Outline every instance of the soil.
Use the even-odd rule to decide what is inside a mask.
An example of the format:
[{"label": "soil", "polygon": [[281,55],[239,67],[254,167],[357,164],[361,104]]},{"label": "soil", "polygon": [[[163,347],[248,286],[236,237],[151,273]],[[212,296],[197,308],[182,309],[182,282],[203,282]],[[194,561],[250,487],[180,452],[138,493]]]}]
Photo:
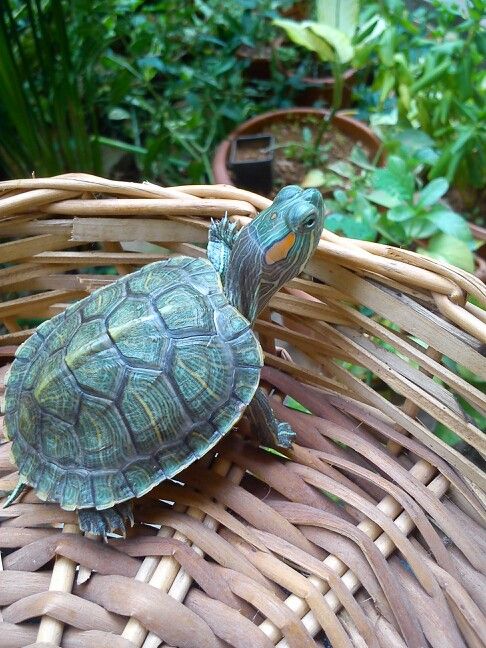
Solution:
[{"label": "soil", "polygon": [[237,162],[253,160],[267,160],[271,155],[271,151],[269,148],[267,143],[260,141],[248,141],[242,142],[240,141],[236,149],[236,160]]},{"label": "soil", "polygon": [[[280,189],[289,184],[300,184],[310,167],[297,157],[287,157],[285,145],[294,142],[304,142],[302,133],[304,126],[310,130],[314,139],[321,120],[315,117],[298,118],[290,116],[286,119],[282,119],[265,128],[265,133],[271,133],[275,138],[275,153],[273,169],[274,180],[272,192],[267,196],[272,199]],[[347,159],[356,143],[337,129],[331,126],[323,136],[321,142],[321,146],[331,143],[332,145],[328,153],[326,163],[338,160]]]}]

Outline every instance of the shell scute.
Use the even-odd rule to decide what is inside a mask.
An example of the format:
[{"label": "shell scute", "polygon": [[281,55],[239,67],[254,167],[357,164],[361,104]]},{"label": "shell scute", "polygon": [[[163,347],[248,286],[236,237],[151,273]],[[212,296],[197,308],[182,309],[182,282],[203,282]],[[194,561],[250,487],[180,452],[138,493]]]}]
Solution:
[{"label": "shell scute", "polygon": [[20,394],[18,401],[18,424],[22,430],[22,435],[25,440],[30,446],[35,447],[37,440],[37,431],[40,427],[41,421],[41,411],[32,393],[27,391],[25,391]]},{"label": "shell scute", "polygon": [[125,283],[117,281],[107,286],[102,287],[96,291],[85,300],[81,307],[82,316],[84,321],[92,319],[105,318],[117,304],[121,302],[126,293]]},{"label": "shell scute", "polygon": [[[64,349],[80,326],[82,320],[79,312],[75,311],[76,312],[67,312],[60,314],[64,317],[57,316],[48,322],[50,323],[59,318],[55,326],[48,330],[47,342],[51,355],[60,349]],[[72,308],[71,305],[68,310]]]},{"label": "shell scute", "polygon": [[135,452],[130,436],[123,419],[114,403],[83,394],[77,425],[77,431],[82,457],[82,467],[95,470],[122,468],[125,464],[128,457],[132,456]]},{"label": "shell scute", "polygon": [[152,373],[130,372],[120,398],[120,405],[126,418],[130,423],[132,434],[138,455],[155,453],[160,448],[177,441],[189,428],[192,423],[171,384],[162,374]]},{"label": "shell scute", "polygon": [[104,321],[97,320],[83,323],[73,337],[67,348],[64,360],[71,374],[83,390],[105,398],[113,398],[116,394],[122,383],[124,372],[124,365],[106,332]]},{"label": "shell scute", "polygon": [[46,360],[43,370],[40,373],[33,389],[33,393],[37,402],[43,410],[52,413],[62,420],[67,421],[72,420],[73,413],[78,410],[80,402],[80,396],[79,391],[76,387],[76,383],[67,370],[64,364],[63,352],[59,351],[55,354]]},{"label": "shell scute", "polygon": [[108,333],[115,346],[130,365],[155,369],[159,369],[163,363],[169,345],[169,341],[165,334],[160,320],[148,300],[128,298],[114,310],[108,321]]},{"label": "shell scute", "polygon": [[193,338],[177,340],[175,345],[174,356],[172,362],[172,376],[177,384],[178,390],[193,415],[195,421],[199,419],[202,413],[211,412],[225,403],[228,399],[233,381],[234,367],[232,359],[227,346],[220,338],[214,336],[209,338]]},{"label": "shell scute", "polygon": [[90,472],[86,470],[72,471],[66,472],[63,487],[63,492],[59,501],[64,509],[69,510],[73,510],[76,508],[87,508],[95,506],[94,495]]},{"label": "shell scute", "polygon": [[55,463],[62,468],[77,467],[82,459],[81,449],[79,439],[75,433],[72,425],[44,412],[42,414],[42,421],[38,428],[39,448],[41,452],[45,457],[49,457],[51,462]]},{"label": "shell scute", "polygon": [[210,334],[215,332],[213,316],[213,312],[204,296],[191,286],[181,284],[176,286],[160,295],[155,301],[156,306],[159,313],[163,320],[165,325],[171,334],[180,334],[189,331],[200,331],[201,333]]},{"label": "shell scute", "polygon": [[249,324],[232,305],[227,304],[217,310],[216,311],[214,317],[217,332],[222,338],[229,341],[241,335],[241,334],[249,329]]}]

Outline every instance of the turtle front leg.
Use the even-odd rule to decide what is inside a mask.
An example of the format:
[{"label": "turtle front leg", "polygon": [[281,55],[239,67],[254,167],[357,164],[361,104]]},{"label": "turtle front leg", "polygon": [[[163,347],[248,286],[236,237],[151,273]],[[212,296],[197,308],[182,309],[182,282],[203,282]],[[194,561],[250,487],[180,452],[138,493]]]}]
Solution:
[{"label": "turtle front leg", "polygon": [[224,286],[226,274],[228,269],[231,251],[238,234],[238,231],[235,224],[231,223],[226,215],[220,220],[211,220],[211,222],[208,239],[207,254],[208,259],[219,274]]},{"label": "turtle front leg", "polygon": [[290,425],[285,422],[281,422],[276,419],[271,408],[268,398],[261,388],[258,388],[246,412],[249,417],[257,437],[260,444],[268,447],[281,448],[290,448],[296,436]]}]

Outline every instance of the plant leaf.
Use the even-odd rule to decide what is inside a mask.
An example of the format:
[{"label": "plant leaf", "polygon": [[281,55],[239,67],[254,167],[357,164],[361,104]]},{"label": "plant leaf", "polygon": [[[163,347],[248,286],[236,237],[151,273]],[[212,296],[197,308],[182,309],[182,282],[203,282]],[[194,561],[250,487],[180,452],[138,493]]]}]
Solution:
[{"label": "plant leaf", "polygon": [[386,191],[378,189],[367,194],[367,199],[381,206],[389,208],[393,208],[401,205],[401,200],[390,194]]},{"label": "plant leaf", "polygon": [[354,35],[358,25],[359,7],[359,0],[316,0],[316,10],[317,20],[320,24],[328,26],[341,31],[350,38]]},{"label": "plant leaf", "polygon": [[[354,52],[354,48],[348,35],[341,31],[329,26],[314,22],[309,22],[308,26],[312,33],[319,37],[320,40],[329,44],[335,52],[335,59],[341,63],[347,63],[353,58]],[[325,61],[330,59],[321,59]]]},{"label": "plant leaf", "polygon": [[413,194],[415,183],[414,177],[407,167],[406,162],[402,159],[396,156],[390,156],[386,167],[382,169],[376,169],[372,175],[372,184],[375,189],[384,191],[388,194],[393,196],[401,201],[411,201]]},{"label": "plant leaf", "polygon": [[300,45],[311,51],[316,53],[322,61],[333,61],[335,57],[332,49],[329,44],[317,36],[308,29],[309,21],[305,21],[301,23],[286,19],[274,19],[273,24],[284,29],[288,36],[295,44]]},{"label": "plant leaf", "polygon": [[447,191],[449,187],[448,181],[444,178],[437,178],[433,180],[420,191],[417,206],[424,208],[429,207],[436,203]]},{"label": "plant leaf", "polygon": [[439,209],[429,212],[426,217],[427,220],[435,224],[440,231],[463,241],[470,241],[472,237],[470,229],[466,220],[461,216],[450,210],[444,209],[439,207]]},{"label": "plant leaf", "polygon": [[415,212],[413,208],[407,205],[399,205],[390,209],[387,216],[390,221],[396,222],[400,222],[415,218]]},{"label": "plant leaf", "polygon": [[432,237],[429,242],[428,249],[423,251],[427,255],[440,260],[444,260],[460,268],[469,272],[474,272],[474,257],[466,242],[444,233],[439,233]]},{"label": "plant leaf", "polygon": [[312,169],[307,172],[304,178],[301,183],[300,183],[302,187],[306,188],[313,187],[319,187],[324,184],[326,179],[324,173],[319,169]]}]

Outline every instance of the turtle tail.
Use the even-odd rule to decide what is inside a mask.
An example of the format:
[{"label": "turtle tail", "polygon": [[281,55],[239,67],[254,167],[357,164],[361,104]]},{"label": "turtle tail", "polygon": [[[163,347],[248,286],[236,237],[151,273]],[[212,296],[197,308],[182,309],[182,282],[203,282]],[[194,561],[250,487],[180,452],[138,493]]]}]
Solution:
[{"label": "turtle tail", "polygon": [[25,482],[19,481],[13,490],[8,496],[6,501],[3,506],[3,508],[7,508],[13,504],[15,499],[21,495],[28,487],[28,486]]}]

